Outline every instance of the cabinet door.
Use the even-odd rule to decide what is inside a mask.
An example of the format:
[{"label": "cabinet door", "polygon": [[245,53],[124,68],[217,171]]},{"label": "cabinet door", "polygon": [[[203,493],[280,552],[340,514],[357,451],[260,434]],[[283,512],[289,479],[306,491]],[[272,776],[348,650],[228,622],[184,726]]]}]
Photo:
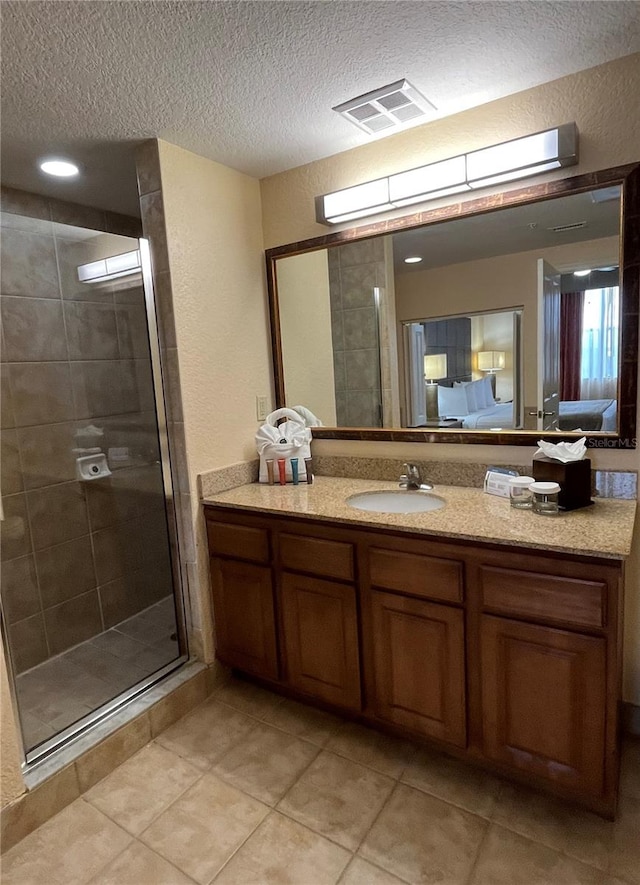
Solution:
[{"label": "cabinet door", "polygon": [[256,675],[278,679],[278,668],[274,609],[271,571],[268,567],[211,557],[212,588],[217,655],[225,663]]},{"label": "cabinet door", "polygon": [[282,573],[282,610],[288,679],[291,685],[310,695],[345,708],[359,710],[361,705],[357,618],[354,586],[316,578]]},{"label": "cabinet door", "polygon": [[606,674],[606,643],[604,639],[483,615],[481,630],[481,650],[484,753],[490,758],[574,789],[599,794],[603,786]]},{"label": "cabinet door", "polygon": [[461,746],[466,742],[464,652],[464,616],[461,610],[420,600],[374,591],[372,595],[372,611],[375,641],[374,652],[376,697],[375,708],[379,717],[422,734]]}]

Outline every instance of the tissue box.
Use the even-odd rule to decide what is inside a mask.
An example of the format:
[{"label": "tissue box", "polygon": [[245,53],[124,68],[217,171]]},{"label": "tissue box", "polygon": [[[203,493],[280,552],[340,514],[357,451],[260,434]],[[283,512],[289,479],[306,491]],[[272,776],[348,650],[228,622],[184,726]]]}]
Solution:
[{"label": "tissue box", "polygon": [[536,481],[548,481],[557,482],[561,488],[559,495],[559,505],[561,509],[572,510],[587,506],[593,503],[591,499],[591,460],[587,459],[564,463],[543,456],[532,459],[532,475]]}]

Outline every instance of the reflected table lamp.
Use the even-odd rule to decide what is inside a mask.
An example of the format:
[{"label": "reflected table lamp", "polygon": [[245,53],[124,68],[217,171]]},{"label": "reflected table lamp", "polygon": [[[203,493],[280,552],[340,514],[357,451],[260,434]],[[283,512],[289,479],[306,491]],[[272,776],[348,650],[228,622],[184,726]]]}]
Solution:
[{"label": "reflected table lamp", "polygon": [[424,355],[424,374],[426,389],[426,417],[427,421],[439,421],[438,393],[438,387],[437,380],[447,377],[447,358],[446,354]]},{"label": "reflected table lamp", "polygon": [[495,399],[496,394],[496,372],[505,369],[506,353],[503,351],[486,351],[477,353],[477,362],[478,370],[489,374],[492,392]]}]

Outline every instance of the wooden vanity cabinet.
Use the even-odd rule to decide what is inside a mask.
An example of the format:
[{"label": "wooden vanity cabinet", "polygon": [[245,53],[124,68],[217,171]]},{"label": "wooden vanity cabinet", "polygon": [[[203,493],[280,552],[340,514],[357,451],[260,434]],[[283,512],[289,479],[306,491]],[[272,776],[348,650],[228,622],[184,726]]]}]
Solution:
[{"label": "wooden vanity cabinet", "polygon": [[618,770],[618,707],[620,695],[623,562],[427,537],[398,531],[340,526],[329,523],[206,506],[217,655],[223,661],[293,695],[352,713],[363,722],[429,741],[493,770],[574,800],[608,817],[615,812]]}]

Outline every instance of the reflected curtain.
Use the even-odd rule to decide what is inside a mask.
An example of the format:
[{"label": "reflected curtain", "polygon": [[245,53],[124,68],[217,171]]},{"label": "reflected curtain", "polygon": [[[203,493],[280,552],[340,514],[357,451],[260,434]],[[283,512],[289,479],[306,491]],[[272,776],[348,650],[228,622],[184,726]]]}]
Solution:
[{"label": "reflected curtain", "polygon": [[583,329],[584,292],[563,292],[561,298],[560,339],[560,388],[559,392],[561,401],[575,401],[581,399],[581,364]]},{"label": "reflected curtain", "polygon": [[615,287],[589,290],[585,291],[582,325],[581,399],[604,399],[617,398],[619,337],[619,288]]}]

